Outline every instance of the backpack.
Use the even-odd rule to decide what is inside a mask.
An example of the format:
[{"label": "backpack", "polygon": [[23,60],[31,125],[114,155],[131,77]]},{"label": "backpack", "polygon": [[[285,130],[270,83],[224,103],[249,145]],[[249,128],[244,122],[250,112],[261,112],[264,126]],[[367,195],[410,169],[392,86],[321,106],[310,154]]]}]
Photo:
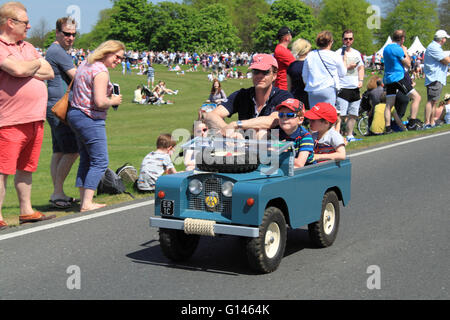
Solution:
[{"label": "backpack", "polygon": [[137,171],[134,166],[128,163],[125,163],[124,165],[120,167],[116,170],[116,174],[120,177],[125,184],[133,184],[137,181],[138,177],[138,175]]},{"label": "backpack", "polygon": [[131,193],[127,192],[124,184],[122,180],[114,171],[109,168],[107,168],[97,188],[97,195],[104,194],[113,194],[111,195],[124,193],[129,194],[134,200],[134,196]]}]

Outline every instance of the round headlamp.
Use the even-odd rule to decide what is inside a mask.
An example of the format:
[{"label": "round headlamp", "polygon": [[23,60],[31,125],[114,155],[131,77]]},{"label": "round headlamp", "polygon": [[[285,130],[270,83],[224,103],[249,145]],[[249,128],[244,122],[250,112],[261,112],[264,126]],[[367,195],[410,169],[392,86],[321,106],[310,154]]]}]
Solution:
[{"label": "round headlamp", "polygon": [[231,197],[232,196],[232,192],[234,185],[235,184],[230,181],[227,181],[222,184],[222,194],[227,197]]},{"label": "round headlamp", "polygon": [[189,182],[189,190],[192,194],[196,195],[200,194],[203,188],[203,186],[200,180],[196,179],[194,179]]}]

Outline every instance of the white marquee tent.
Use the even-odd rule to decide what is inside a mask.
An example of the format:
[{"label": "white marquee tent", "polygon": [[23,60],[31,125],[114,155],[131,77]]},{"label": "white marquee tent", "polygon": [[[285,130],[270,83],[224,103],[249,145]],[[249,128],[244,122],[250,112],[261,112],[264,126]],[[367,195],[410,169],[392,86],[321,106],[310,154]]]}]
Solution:
[{"label": "white marquee tent", "polygon": [[378,51],[377,50],[377,54],[382,55],[383,53],[384,48],[388,45],[392,43],[392,40],[390,36],[389,36],[382,48]]},{"label": "white marquee tent", "polygon": [[421,53],[426,51],[426,49],[422,44],[419,39],[418,36],[416,36],[413,42],[413,43],[407,51],[410,56],[417,52]]}]

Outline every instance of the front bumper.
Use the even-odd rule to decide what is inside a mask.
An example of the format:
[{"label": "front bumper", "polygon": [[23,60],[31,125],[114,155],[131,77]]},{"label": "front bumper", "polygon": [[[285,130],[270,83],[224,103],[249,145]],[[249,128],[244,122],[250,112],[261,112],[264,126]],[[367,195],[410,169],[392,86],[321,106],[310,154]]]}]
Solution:
[{"label": "front bumper", "polygon": [[[238,236],[250,237],[254,238],[259,237],[259,228],[232,225],[216,223],[213,225],[214,234],[218,234]],[[185,221],[183,220],[170,219],[154,217],[150,217],[150,227],[157,227],[161,228],[181,230],[185,230]]]}]

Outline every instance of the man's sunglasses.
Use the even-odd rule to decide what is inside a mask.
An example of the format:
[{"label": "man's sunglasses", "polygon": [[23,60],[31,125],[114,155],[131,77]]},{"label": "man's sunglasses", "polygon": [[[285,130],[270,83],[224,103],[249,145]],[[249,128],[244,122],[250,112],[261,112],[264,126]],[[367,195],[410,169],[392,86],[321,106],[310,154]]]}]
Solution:
[{"label": "man's sunglasses", "polygon": [[76,37],[77,35],[76,31],[75,33],[73,33],[61,31],[64,35],[64,36],[69,37],[71,36]]},{"label": "man's sunglasses", "polygon": [[200,130],[196,130],[197,135],[198,134],[206,132],[208,129],[209,128],[204,128]]},{"label": "man's sunglasses", "polygon": [[279,112],[278,114],[279,118],[293,118],[297,117],[297,114],[295,113],[287,113]]},{"label": "man's sunglasses", "polygon": [[343,38],[344,41],[351,41],[354,39],[352,38]]},{"label": "man's sunglasses", "polygon": [[252,72],[253,75],[257,75],[261,73],[265,76],[269,74],[271,70],[270,69],[266,70],[263,70],[253,69]]}]

